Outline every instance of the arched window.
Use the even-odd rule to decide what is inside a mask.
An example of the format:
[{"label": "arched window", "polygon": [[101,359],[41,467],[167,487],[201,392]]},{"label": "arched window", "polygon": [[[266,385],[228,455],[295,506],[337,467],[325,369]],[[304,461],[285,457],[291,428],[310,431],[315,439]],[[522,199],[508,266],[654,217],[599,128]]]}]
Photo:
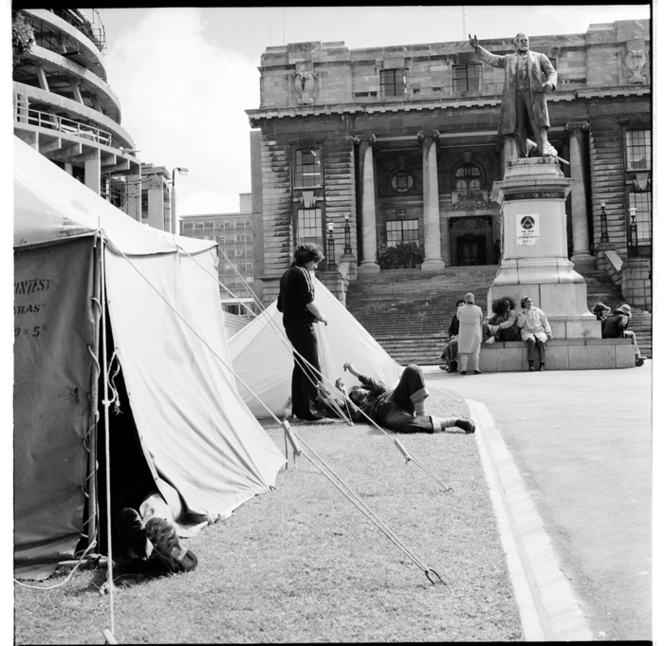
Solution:
[{"label": "arched window", "polygon": [[454,182],[455,190],[460,194],[464,194],[469,195],[473,192],[482,190],[482,175],[478,166],[472,163],[462,163],[456,170],[454,176]]}]

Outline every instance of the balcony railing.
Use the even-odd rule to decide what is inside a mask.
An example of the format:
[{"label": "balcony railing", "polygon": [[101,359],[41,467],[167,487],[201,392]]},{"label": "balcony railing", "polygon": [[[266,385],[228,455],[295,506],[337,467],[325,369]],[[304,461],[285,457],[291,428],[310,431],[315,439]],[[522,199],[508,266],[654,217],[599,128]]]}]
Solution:
[{"label": "balcony railing", "polygon": [[96,127],[78,121],[29,108],[27,109],[15,103],[14,112],[15,121],[58,131],[66,134],[70,134],[108,146],[112,146],[112,135],[108,132]]}]

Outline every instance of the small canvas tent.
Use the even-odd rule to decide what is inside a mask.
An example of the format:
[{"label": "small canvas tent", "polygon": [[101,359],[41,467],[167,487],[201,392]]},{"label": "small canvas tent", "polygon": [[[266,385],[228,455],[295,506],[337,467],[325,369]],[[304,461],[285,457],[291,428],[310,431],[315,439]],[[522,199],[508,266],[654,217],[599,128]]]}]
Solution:
[{"label": "small canvas tent", "polygon": [[272,487],[285,459],[238,395],[231,366],[218,291],[216,244],[161,232],[136,222],[17,138],[14,147],[14,295],[14,432],[15,574],[23,578],[48,577],[60,560],[71,558],[81,537],[94,531],[97,454],[98,401],[103,400],[102,305],[105,292],[112,338],[138,437],[137,444],[157,484],[170,483],[178,492],[189,513],[227,515],[249,498]]},{"label": "small canvas tent", "polygon": [[[278,416],[283,416],[288,404],[293,366],[292,348],[285,335],[281,315],[274,302],[253,321],[230,338],[229,345],[234,371],[238,378],[238,391],[256,417],[269,416],[268,410]],[[324,382],[328,389],[340,376],[348,387],[359,383],[350,373],[342,371],[344,363],[351,361],[359,372],[380,380],[389,387],[396,385],[402,369],[342,304],[319,280],[315,278],[316,302],[329,321],[327,326],[320,324],[314,325],[319,345],[319,355]]]}]

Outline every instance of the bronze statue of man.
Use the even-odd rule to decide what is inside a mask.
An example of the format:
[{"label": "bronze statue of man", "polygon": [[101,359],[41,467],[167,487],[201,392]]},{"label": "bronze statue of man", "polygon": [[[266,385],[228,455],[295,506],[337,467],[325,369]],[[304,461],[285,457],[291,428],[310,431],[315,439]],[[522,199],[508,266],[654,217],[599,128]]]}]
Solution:
[{"label": "bronze statue of man", "polygon": [[[505,77],[498,134],[505,136],[505,142],[508,147],[508,157],[527,157],[532,154],[556,157],[558,153],[548,141],[548,130],[550,126],[545,94],[555,90],[557,82],[557,73],[547,56],[541,53],[530,51],[528,37],[522,33],[518,33],[513,41],[517,52],[507,55],[495,55],[480,46],[476,36],[469,36],[469,41],[477,56],[484,62],[494,67],[502,67],[505,71]],[[536,143],[528,139],[528,125],[530,124]]]}]

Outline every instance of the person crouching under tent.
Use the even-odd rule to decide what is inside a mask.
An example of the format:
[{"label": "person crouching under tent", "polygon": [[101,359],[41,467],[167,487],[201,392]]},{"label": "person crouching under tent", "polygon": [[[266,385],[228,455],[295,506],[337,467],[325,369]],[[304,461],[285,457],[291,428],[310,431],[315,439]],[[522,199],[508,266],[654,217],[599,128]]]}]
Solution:
[{"label": "person crouching under tent", "polygon": [[349,398],[356,410],[351,407],[351,419],[355,422],[366,422],[367,417],[380,426],[393,431],[403,433],[423,432],[432,434],[450,427],[457,427],[468,433],[476,431],[474,422],[459,417],[439,418],[427,414],[426,402],[429,392],[426,386],[422,369],[416,364],[410,364],[404,370],[395,389],[389,389],[380,381],[359,373],[351,362],[346,362],[343,367],[361,382],[362,386],[354,386],[346,393],[345,387],[340,378],[334,385]]},{"label": "person crouching under tent", "polygon": [[[178,491],[166,480],[153,474],[141,445],[135,420],[129,402],[123,375],[121,370],[114,375],[114,382],[118,404],[110,416],[110,505],[113,557],[123,561],[129,571],[151,569],[169,572],[187,572],[196,568],[198,560],[194,553],[185,547],[179,537],[177,523],[191,525],[204,522],[213,523],[218,517],[205,517],[189,512]],[[102,489],[99,496],[100,514],[105,518],[106,498],[105,488],[106,476],[106,460],[100,455],[98,480]],[[105,442],[101,436],[99,444],[100,453],[104,451]],[[105,519],[101,527],[106,527]]]}]

